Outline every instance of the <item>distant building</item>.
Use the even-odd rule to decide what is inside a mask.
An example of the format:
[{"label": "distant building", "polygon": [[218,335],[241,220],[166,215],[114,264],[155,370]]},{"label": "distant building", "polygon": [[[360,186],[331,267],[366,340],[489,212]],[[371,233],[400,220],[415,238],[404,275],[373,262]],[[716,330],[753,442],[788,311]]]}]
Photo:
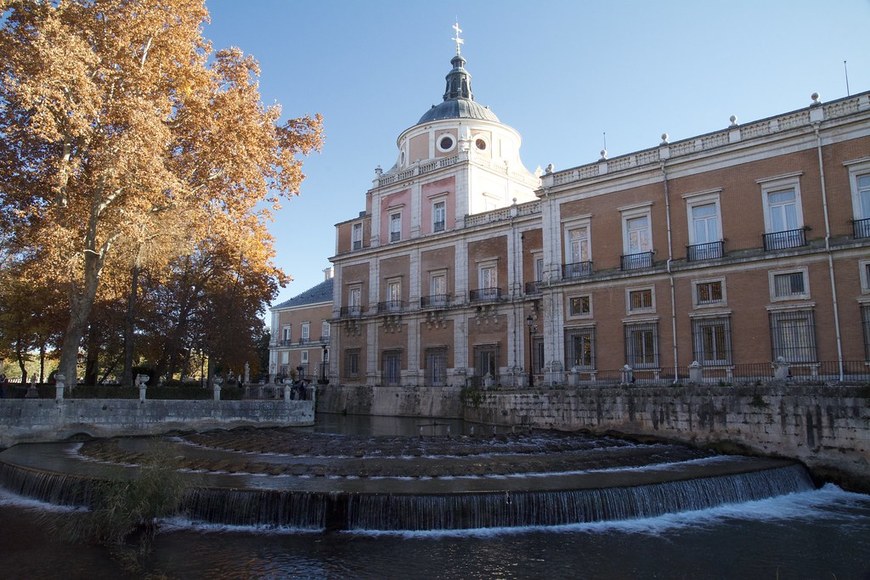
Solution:
[{"label": "distant building", "polygon": [[[867,370],[870,359],[870,92],[822,104],[815,95],[809,107],[741,125],[734,119],[721,130],[670,143],[666,135],[652,148],[571,168],[535,176],[521,164],[519,134],[474,100],[468,73],[457,46],[443,99],[397,138],[398,160],[388,171],[377,170],[362,213],[338,224],[332,311],[321,316],[334,320],[329,367],[333,381],[345,385],[461,386],[482,384],[527,385],[531,368],[535,384],[565,384],[570,370],[583,381],[619,378],[628,366],[634,380],[686,378],[693,363],[708,381],[768,372],[777,360],[788,362],[790,373],[833,375]],[[296,365],[291,301],[273,309],[273,324],[294,348],[278,351],[278,369]]]},{"label": "distant building", "polygon": [[298,378],[317,379],[324,368],[321,363],[328,362],[333,298],[333,286],[332,267],[324,271],[325,281],[272,308],[270,359],[270,381]]}]

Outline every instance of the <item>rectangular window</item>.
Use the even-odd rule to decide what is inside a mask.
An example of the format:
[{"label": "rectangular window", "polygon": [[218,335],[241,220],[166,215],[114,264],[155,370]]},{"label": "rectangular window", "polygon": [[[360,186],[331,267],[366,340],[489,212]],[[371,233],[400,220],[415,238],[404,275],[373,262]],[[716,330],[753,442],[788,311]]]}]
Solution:
[{"label": "rectangular window", "polygon": [[361,287],[356,286],[349,289],[349,293],[348,304],[351,309],[357,311],[361,308]]},{"label": "rectangular window", "polygon": [[433,218],[433,232],[441,232],[445,230],[446,224],[446,201],[438,201],[433,204],[432,214]]},{"label": "rectangular window", "polygon": [[651,288],[628,290],[628,312],[633,313],[654,310],[654,302],[653,289]]},{"label": "rectangular window", "polygon": [[815,335],[814,316],[813,310],[796,310],[792,311],[770,312],[770,321],[773,359],[775,362],[780,356],[788,363],[817,362]]},{"label": "rectangular window", "polygon": [[589,316],[591,313],[591,295],[585,295],[582,296],[569,297],[569,310],[570,316]]},{"label": "rectangular window", "polygon": [[771,296],[773,300],[805,299],[809,298],[809,294],[806,279],[806,271],[802,270],[801,271],[778,273],[770,273],[771,291]]},{"label": "rectangular window", "polygon": [[401,240],[401,213],[392,213],[389,217],[390,238],[390,242],[396,242]]},{"label": "rectangular window", "polygon": [[387,281],[386,311],[393,312],[400,311],[402,308],[402,294],[401,279],[396,279]]},{"label": "rectangular window", "polygon": [[358,377],[360,372],[359,361],[360,353],[360,349],[349,349],[345,351],[345,376],[349,378]]},{"label": "rectangular window", "polygon": [[497,276],[497,267],[494,265],[485,265],[479,267],[478,273],[479,281],[479,286],[477,298],[480,300],[495,300],[499,299],[499,292]]},{"label": "rectangular window", "polygon": [[787,190],[773,191],[767,194],[768,209],[770,214],[770,232],[776,232],[798,229],[801,225],[798,220],[797,201],[794,189],[785,189]]},{"label": "rectangular window", "polygon": [[429,296],[423,298],[421,305],[424,307],[430,307],[441,308],[446,307],[448,303],[447,282],[447,275],[445,271],[439,271],[430,273],[429,284]]},{"label": "rectangular window", "polygon": [[568,367],[579,367],[585,370],[591,370],[595,368],[595,352],[594,329],[570,329],[566,330],[566,351],[568,358]]},{"label": "rectangular window", "polygon": [[445,273],[440,272],[431,274],[430,281],[430,296],[446,296],[447,292],[447,277]]},{"label": "rectangular window", "polygon": [[498,373],[498,345],[484,345],[474,347],[474,352],[475,376],[482,378],[488,375],[496,379]]},{"label": "rectangular window", "polygon": [[292,333],[291,331],[292,329],[291,325],[287,325],[282,328],[282,340],[286,343],[292,340]]},{"label": "rectangular window", "polygon": [[865,353],[865,361],[870,362],[870,304],[863,304],[861,307],[863,330]]},{"label": "rectangular window", "polygon": [[534,264],[535,272],[535,276],[534,281],[543,281],[544,261],[543,257],[539,257],[535,257]]},{"label": "rectangular window", "polygon": [[692,320],[693,344],[693,360],[699,362],[702,366],[731,365],[731,341],[730,318],[723,317],[721,318],[696,318]]},{"label": "rectangular window", "polygon": [[309,362],[309,353],[307,350],[303,350],[302,352],[301,350],[301,363],[306,366]]},{"label": "rectangular window", "polygon": [[426,354],[426,368],[425,375],[428,383],[433,386],[443,386],[446,382],[447,356],[447,349],[441,348],[435,349],[427,349]]},{"label": "rectangular window", "polygon": [[860,215],[857,219],[863,219],[870,218],[870,173],[859,175],[856,178],[858,205],[860,209]]},{"label": "rectangular window", "polygon": [[401,352],[395,351],[385,351],[383,354],[383,368],[382,368],[384,384],[392,386],[399,385],[401,378],[400,374],[401,370]]},{"label": "rectangular window", "polygon": [[788,175],[756,180],[761,185],[765,226],[764,246],[765,250],[778,250],[802,246],[806,244],[799,183],[800,172]]},{"label": "rectangular window", "polygon": [[718,241],[720,240],[718,212],[716,203],[708,203],[700,205],[695,205],[691,206],[692,223],[692,239],[690,240],[692,244],[704,244]]},{"label": "rectangular window", "polygon": [[633,254],[647,252],[652,250],[649,216],[645,215],[642,216],[625,219],[625,250],[626,254]]},{"label": "rectangular window", "polygon": [[362,223],[354,223],[352,229],[352,249],[357,250],[362,248],[363,240],[363,229]]},{"label": "rectangular window", "polygon": [[322,324],[321,336],[323,340],[328,340],[330,336],[331,330],[331,324],[327,321],[323,321]]},{"label": "rectangular window", "polygon": [[861,289],[862,293],[870,293],[870,261],[860,261],[859,264],[860,271],[859,274],[861,285]]},{"label": "rectangular window", "polygon": [[659,368],[659,360],[657,323],[630,324],[625,325],[625,345],[626,363],[634,369]]},{"label": "rectangular window", "polygon": [[723,304],[725,301],[724,288],[724,284],[722,280],[716,280],[712,281],[703,281],[694,283],[694,297],[696,306],[706,306],[718,304]]},{"label": "rectangular window", "polygon": [[568,263],[576,263],[591,261],[590,255],[589,228],[586,226],[572,229],[568,231]]},{"label": "rectangular window", "polygon": [[303,322],[301,329],[301,342],[306,343],[310,341],[310,322]]}]

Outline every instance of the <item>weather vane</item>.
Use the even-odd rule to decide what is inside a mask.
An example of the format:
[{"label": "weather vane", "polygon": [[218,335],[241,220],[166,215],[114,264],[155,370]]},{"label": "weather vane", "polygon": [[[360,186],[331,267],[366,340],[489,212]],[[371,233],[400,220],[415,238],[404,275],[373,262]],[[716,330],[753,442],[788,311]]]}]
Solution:
[{"label": "weather vane", "polygon": [[459,28],[458,19],[455,24],[451,27],[455,30],[455,35],[452,39],[456,44],[456,54],[459,55],[461,54],[461,46],[465,41],[459,36],[462,31],[460,27]]}]

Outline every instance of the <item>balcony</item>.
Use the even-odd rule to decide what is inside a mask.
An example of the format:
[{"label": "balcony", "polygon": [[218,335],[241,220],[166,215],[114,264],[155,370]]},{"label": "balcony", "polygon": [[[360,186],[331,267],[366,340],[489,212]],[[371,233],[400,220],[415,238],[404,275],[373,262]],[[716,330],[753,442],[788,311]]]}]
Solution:
[{"label": "balcony", "polygon": [[592,261],[585,261],[581,262],[571,263],[562,265],[562,280],[569,280],[591,276],[593,271],[592,265]]},{"label": "balcony", "polygon": [[724,241],[717,241],[706,243],[698,244],[687,246],[687,261],[691,262],[718,259],[723,257],[724,253]]},{"label": "balcony", "polygon": [[765,251],[772,251],[800,247],[806,245],[806,241],[805,228],[763,234],[763,243]]},{"label": "balcony", "polygon": [[502,288],[493,287],[491,288],[484,288],[469,291],[470,302],[494,302],[500,300],[502,296]]},{"label": "balcony", "polygon": [[354,250],[358,250],[362,249],[363,245],[363,244],[362,240],[354,240],[352,243],[352,249]]},{"label": "balcony", "polygon": [[624,255],[621,256],[621,271],[631,270],[650,268],[653,266],[653,251]]},{"label": "balcony", "polygon": [[304,338],[300,338],[298,342],[298,345],[303,345],[311,343],[310,338],[306,337],[302,337]]},{"label": "balcony", "polygon": [[442,220],[443,221],[438,221],[434,222],[433,227],[433,232],[441,232],[445,231],[446,223],[446,222]]},{"label": "balcony", "polygon": [[450,303],[451,296],[448,294],[434,294],[436,295],[423,296],[420,300],[420,306],[422,309],[441,308],[446,308]]},{"label": "balcony", "polygon": [[391,313],[399,313],[403,311],[404,307],[404,301],[398,300],[391,300],[389,301],[379,302],[377,306],[377,310],[378,314]]},{"label": "balcony", "polygon": [[283,339],[279,341],[278,340],[278,345],[281,346],[291,346],[294,342],[290,339]]},{"label": "balcony", "polygon": [[541,293],[541,287],[542,281],[538,280],[537,281],[527,282],[525,284],[524,294],[528,295],[536,295]]},{"label": "balcony", "polygon": [[870,238],[870,218],[864,218],[866,219],[854,220],[852,221],[853,227],[853,237],[857,239],[866,238]]},{"label": "balcony", "polygon": [[362,316],[363,311],[363,307],[360,305],[352,305],[350,306],[345,306],[341,307],[340,312],[340,318],[358,318]]}]

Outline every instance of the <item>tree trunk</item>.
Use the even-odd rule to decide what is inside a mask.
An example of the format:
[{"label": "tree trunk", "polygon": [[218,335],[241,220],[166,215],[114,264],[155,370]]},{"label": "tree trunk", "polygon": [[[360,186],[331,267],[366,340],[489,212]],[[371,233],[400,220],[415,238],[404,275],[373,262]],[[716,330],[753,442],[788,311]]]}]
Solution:
[{"label": "tree trunk", "polygon": [[140,271],[140,266],[137,264],[131,268],[131,283],[125,315],[124,336],[124,364],[121,385],[129,386],[133,386],[133,374],[132,369],[133,365],[134,345],[135,321],[136,308],[138,297],[138,290]]},{"label": "tree trunk", "polygon": [[40,384],[45,384],[45,378],[44,374],[46,353],[46,344],[44,340],[40,343],[39,354],[39,361],[40,365],[39,370],[39,380]]},{"label": "tree trunk", "polygon": [[86,350],[87,354],[85,369],[84,382],[87,385],[96,385],[98,380],[99,364],[100,336],[99,328],[95,322],[91,322],[88,329],[87,346]]},{"label": "tree trunk", "polygon": [[83,285],[80,289],[74,282],[70,291],[70,318],[62,338],[59,370],[66,376],[66,383],[69,388],[74,388],[77,383],[77,359],[82,338],[94,303],[101,266],[101,256],[95,252],[87,251],[84,255],[84,268]]}]

